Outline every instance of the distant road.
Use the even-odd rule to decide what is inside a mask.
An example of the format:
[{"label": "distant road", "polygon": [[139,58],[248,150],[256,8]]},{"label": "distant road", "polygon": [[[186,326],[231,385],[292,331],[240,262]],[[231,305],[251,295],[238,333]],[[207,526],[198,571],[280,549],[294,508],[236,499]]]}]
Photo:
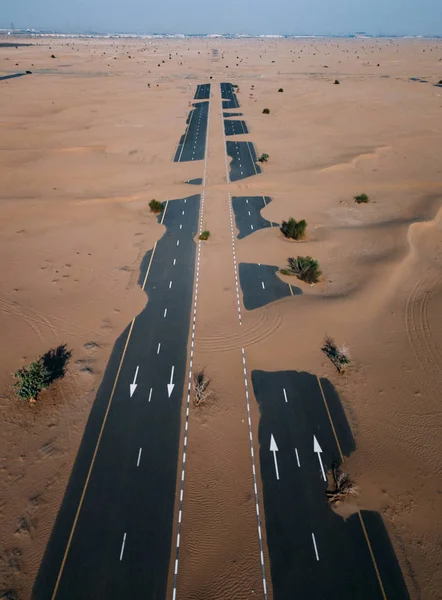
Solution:
[{"label": "distant road", "polygon": [[234,90],[236,90],[231,83],[220,83],[220,87],[222,100],[222,109],[234,109],[239,108],[240,105],[238,101],[237,96]]},{"label": "distant road", "polygon": [[210,84],[199,84],[195,93],[194,99],[210,99],[210,88],[211,88]]},{"label": "distant road", "polygon": [[147,306],[117,342],[91,414],[67,490],[33,592],[32,600],[86,600],[135,598],[164,599],[166,595],[176,488],[182,402],[195,266],[195,235],[197,231],[200,195],[167,202],[163,216],[166,232],[142,262],[140,281],[149,298]]},{"label": "distant road", "polygon": [[182,162],[199,160],[203,160],[205,155],[206,138],[209,103],[208,101],[205,101],[194,104],[194,108],[190,113],[187,122],[186,132],[181,138],[175,155],[174,162]]}]

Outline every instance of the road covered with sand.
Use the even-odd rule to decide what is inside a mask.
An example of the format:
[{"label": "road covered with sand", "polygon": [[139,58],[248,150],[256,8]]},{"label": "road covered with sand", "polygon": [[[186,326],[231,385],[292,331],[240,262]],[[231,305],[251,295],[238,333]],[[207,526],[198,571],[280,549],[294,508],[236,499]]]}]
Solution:
[{"label": "road covered with sand", "polygon": [[[262,571],[258,548],[248,413],[251,417],[254,454],[259,454],[260,398],[254,394],[250,372],[306,372],[330,381],[338,392],[356,445],[345,464],[360,493],[336,509],[344,518],[366,509],[381,513],[411,597],[434,599],[442,592],[439,552],[441,501],[438,489],[441,415],[439,401],[442,331],[438,310],[441,299],[441,87],[441,45],[435,40],[41,40],[29,47],[0,48],[0,77],[29,70],[32,74],[0,81],[1,255],[2,461],[1,584],[20,598],[29,597],[62,500],[90,410],[115,341],[144,306],[147,298],[137,283],[143,256],[165,232],[146,206],[153,197],[161,202],[199,192],[183,182],[202,178],[201,162],[173,162],[198,83],[231,81],[238,84],[237,97],[250,135],[231,136],[235,143],[253,142],[257,152],[271,156],[260,174],[226,184],[227,159],[220,93],[211,99],[204,226],[212,235],[202,249],[195,346],[195,368],[204,368],[211,380],[212,395],[200,407],[191,406],[177,597],[200,598],[262,597]],[[314,287],[282,277],[303,292],[247,308],[240,279],[234,279],[242,264],[283,267],[296,252],[318,258],[324,277]],[[63,342],[74,352],[66,376],[41,396],[36,407],[21,404],[10,391],[14,370]],[[263,227],[239,239],[228,194],[236,198],[269,198],[258,217],[276,225],[292,216],[308,222],[307,239],[297,244],[284,240],[277,226]],[[320,350],[326,333],[349,346],[353,365],[340,377]],[[269,598],[273,597],[267,539],[262,529]],[[352,197],[364,191],[371,201],[357,205]],[[246,404],[244,392],[245,355],[250,403]],[[168,592],[172,593],[174,564],[171,560]]]}]

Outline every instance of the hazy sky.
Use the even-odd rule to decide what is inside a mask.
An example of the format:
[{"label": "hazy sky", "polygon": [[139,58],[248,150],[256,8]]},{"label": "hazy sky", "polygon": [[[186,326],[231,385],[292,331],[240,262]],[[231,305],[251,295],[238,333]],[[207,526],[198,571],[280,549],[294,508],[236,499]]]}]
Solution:
[{"label": "hazy sky", "polygon": [[52,28],[66,31],[131,32],[146,33],[159,32],[182,33],[276,33],[309,34],[342,34],[359,31],[364,31],[371,34],[422,35],[442,35],[442,0],[217,0],[87,0],[0,0],[0,26],[9,27],[12,21],[16,28]]}]

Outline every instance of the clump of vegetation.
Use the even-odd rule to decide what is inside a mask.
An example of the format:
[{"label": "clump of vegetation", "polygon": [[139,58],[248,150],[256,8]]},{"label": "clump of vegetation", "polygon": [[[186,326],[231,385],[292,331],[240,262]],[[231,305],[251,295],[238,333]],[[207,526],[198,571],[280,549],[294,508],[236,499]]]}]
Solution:
[{"label": "clump of vegetation", "polygon": [[340,84],[340,81],[339,80],[335,80],[334,83],[335,85]]},{"label": "clump of vegetation", "polygon": [[283,221],[280,229],[284,236],[288,238],[296,240],[300,239],[304,237],[307,224],[308,223],[304,220],[297,221],[293,218],[291,218],[287,221]]},{"label": "clump of vegetation", "polygon": [[329,472],[332,477],[332,489],[326,491],[327,498],[330,504],[334,504],[338,501],[345,499],[346,496],[352,495],[354,496],[358,494],[358,491],[354,483],[346,472],[342,471],[340,467],[337,463],[333,463],[330,471]]},{"label": "clump of vegetation", "polygon": [[14,386],[17,396],[32,403],[35,403],[40,392],[45,389],[49,388],[52,383],[57,379],[64,377],[67,363],[71,356],[71,351],[67,350],[65,345],[61,345],[56,348],[50,350],[36,361],[17,370],[14,375],[15,379]]},{"label": "clump of vegetation", "polygon": [[162,212],[164,208],[163,204],[154,199],[152,199],[149,203],[150,211],[156,214],[157,214]]},{"label": "clump of vegetation", "polygon": [[278,92],[282,93],[284,91],[283,88],[279,88],[278,91]]},{"label": "clump of vegetation", "polygon": [[262,112],[264,113],[262,114],[270,114],[270,109],[266,108],[264,108]]},{"label": "clump of vegetation", "polygon": [[33,362],[28,365],[17,370],[14,375],[15,379],[14,387],[19,398],[29,401],[31,403],[35,403],[40,392],[49,387],[49,372],[46,368],[41,359],[40,360]]},{"label": "clump of vegetation", "polygon": [[354,199],[358,204],[361,203],[367,203],[369,200],[369,198],[367,194],[363,193],[355,196]]},{"label": "clump of vegetation", "polygon": [[194,374],[193,380],[194,400],[194,405],[198,406],[207,399],[207,397],[211,395],[211,391],[208,390],[209,385],[211,380],[207,378],[203,370]]},{"label": "clump of vegetation", "polygon": [[319,262],[311,257],[308,256],[304,257],[299,256],[296,258],[288,258],[288,267],[279,271],[284,275],[295,275],[299,279],[307,283],[312,284],[316,283],[319,279],[322,273],[319,267]]},{"label": "clump of vegetation", "polygon": [[267,153],[263,153],[258,159],[259,162],[264,163],[262,162],[267,162],[269,158],[269,155]]},{"label": "clump of vegetation", "polygon": [[324,340],[324,343],[321,349],[326,355],[330,360],[336,368],[338,372],[342,374],[345,370],[346,367],[350,364],[349,351],[345,345],[337,346],[333,339],[327,335]]},{"label": "clump of vegetation", "polygon": [[53,53],[51,56],[52,59],[55,59],[56,57]]},{"label": "clump of vegetation", "polygon": [[210,231],[204,231],[200,234],[199,239],[204,241],[209,239],[210,235]]}]

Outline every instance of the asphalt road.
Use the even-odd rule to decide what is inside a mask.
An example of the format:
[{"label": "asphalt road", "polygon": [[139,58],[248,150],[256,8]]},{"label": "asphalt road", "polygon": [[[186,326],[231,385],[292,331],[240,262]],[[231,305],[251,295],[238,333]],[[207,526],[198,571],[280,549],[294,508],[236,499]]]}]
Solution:
[{"label": "asphalt road", "polygon": [[0,76],[0,81],[12,79],[17,78],[24,76],[29,75],[29,73],[21,72],[20,73],[16,73],[3,76]]},{"label": "asphalt road", "polygon": [[220,83],[220,87],[222,100],[222,109],[234,109],[239,108],[240,105],[238,101],[237,96],[234,90],[235,89],[231,83]]},{"label": "asphalt road", "polygon": [[223,115],[224,118],[232,117],[236,117],[243,116],[243,113],[239,112],[224,112]]},{"label": "asphalt road", "polygon": [[210,99],[210,84],[201,84],[197,86],[197,89],[195,94],[194,99]]},{"label": "asphalt road", "polygon": [[235,135],[248,134],[249,132],[246,124],[244,120],[232,120],[224,119],[224,125],[225,135]]},{"label": "asphalt road", "polygon": [[246,310],[253,310],[275,301],[291,295],[302,295],[301,289],[283,282],[276,274],[278,270],[278,266],[267,265],[252,263],[239,263],[239,278],[243,296],[243,302]]},{"label": "asphalt road", "polygon": [[[331,509],[326,498],[326,472],[333,462],[341,464],[341,453],[348,456],[356,447],[337,393],[327,380],[321,379],[323,395],[316,375],[292,371],[272,372],[252,371],[252,383],[260,411],[259,436],[261,470],[267,538],[271,567],[274,599],[303,598],[310,600],[406,600],[408,596],[401,572],[380,515],[364,511],[344,520]],[[331,424],[329,412],[341,447],[340,452]]]},{"label": "asphalt road", "polygon": [[[179,446],[182,397],[186,368],[186,355],[193,289],[196,248],[194,238],[197,231],[200,195],[187,198],[168,202],[164,216],[165,234],[143,260],[139,280],[142,285],[148,272],[145,290],[149,298],[147,306],[117,342],[94,404],[71,477],[32,595],[33,600],[52,599],[59,572],[60,576],[56,600],[85,600],[133,598],[165,600],[170,557]],[[71,542],[69,538],[108,403],[109,410]],[[60,573],[60,568],[67,549],[66,561]]]},{"label": "asphalt road", "polygon": [[203,160],[205,155],[206,138],[209,104],[208,100],[194,104],[193,110],[190,113],[186,122],[187,126],[185,134],[181,138],[175,155],[174,162],[184,162],[198,160]]},{"label": "asphalt road", "polygon": [[187,183],[193,185],[202,185],[203,181],[203,178],[197,178],[189,180],[188,180],[184,183]]},{"label": "asphalt road", "polygon": [[236,226],[239,231],[238,236],[238,240],[251,234],[260,229],[272,227],[279,227],[278,223],[271,222],[263,218],[260,211],[271,202],[271,198],[263,196],[237,197],[232,197],[232,205],[235,217]]},{"label": "asphalt road", "polygon": [[253,143],[249,142],[244,142],[226,141],[226,148],[227,154],[231,157],[230,168],[230,181],[236,181],[261,173],[261,167],[256,163],[257,159],[255,149]]}]

